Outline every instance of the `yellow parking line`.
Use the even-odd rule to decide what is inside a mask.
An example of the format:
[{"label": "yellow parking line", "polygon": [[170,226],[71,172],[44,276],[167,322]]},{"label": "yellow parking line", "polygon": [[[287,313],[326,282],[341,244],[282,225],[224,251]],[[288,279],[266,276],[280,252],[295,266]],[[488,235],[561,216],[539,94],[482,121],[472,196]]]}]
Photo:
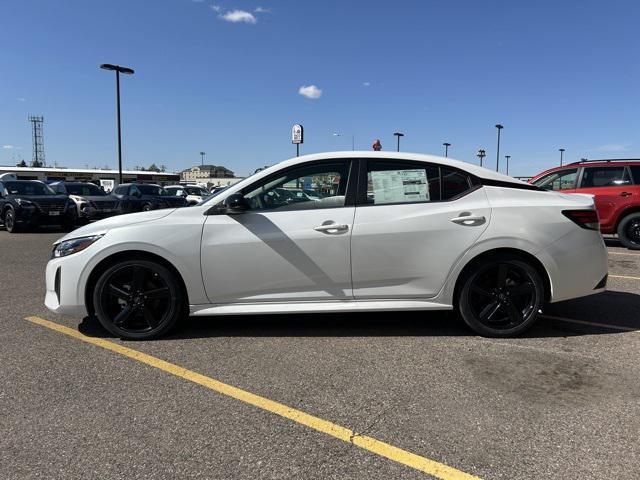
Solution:
[{"label": "yellow parking line", "polygon": [[611,275],[611,274],[607,277],[611,278],[628,279],[636,280],[640,280],[640,277],[631,276],[617,275]]},{"label": "yellow parking line", "polygon": [[542,315],[542,317],[552,320],[578,324],[598,327],[627,332],[635,332],[639,329],[629,327],[593,322],[581,320],[570,319],[562,317],[558,317],[549,315]]},{"label": "yellow parking line", "polygon": [[609,255],[617,255],[634,256],[640,256],[640,254],[636,253],[617,252],[608,252]]},{"label": "yellow parking line", "polygon": [[224,383],[214,379],[144,353],[101,338],[88,337],[74,329],[31,315],[26,320],[90,344],[103,348],[189,381],[263,410],[280,416],[378,455],[443,480],[479,480],[479,478],[444,464],[415,454],[368,436],[359,434],[350,429],[290,407],[283,404]]}]

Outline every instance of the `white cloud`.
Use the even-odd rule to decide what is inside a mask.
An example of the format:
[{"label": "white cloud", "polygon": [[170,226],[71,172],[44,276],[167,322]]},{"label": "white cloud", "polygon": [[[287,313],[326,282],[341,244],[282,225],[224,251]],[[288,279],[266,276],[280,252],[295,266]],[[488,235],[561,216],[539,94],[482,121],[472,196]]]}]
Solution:
[{"label": "white cloud", "polygon": [[210,9],[214,11],[215,12],[219,13],[222,11],[222,7],[219,5],[215,4],[211,4],[210,6],[209,4]]},{"label": "white cloud", "polygon": [[240,23],[257,24],[257,18],[251,13],[246,11],[240,10],[233,10],[220,15],[219,16],[222,20],[233,23]]},{"label": "white cloud", "polygon": [[12,145],[8,144],[6,145],[2,145],[2,148],[7,150],[20,149],[22,148]]},{"label": "white cloud", "polygon": [[307,86],[301,86],[298,91],[299,94],[306,97],[310,99],[319,99],[322,95],[322,90],[315,85],[311,85]]},{"label": "white cloud", "polygon": [[256,13],[271,13],[271,9],[269,8],[267,8],[259,6],[253,11]]},{"label": "white cloud", "polygon": [[624,152],[628,152],[632,144],[630,143],[614,143],[612,144],[606,144],[595,148],[596,151],[601,152],[609,153]]},{"label": "white cloud", "polygon": [[361,84],[365,87],[368,87],[372,84],[368,81],[366,81]]},{"label": "white cloud", "polygon": [[20,102],[26,102],[26,98],[22,97],[17,97],[16,100]]}]

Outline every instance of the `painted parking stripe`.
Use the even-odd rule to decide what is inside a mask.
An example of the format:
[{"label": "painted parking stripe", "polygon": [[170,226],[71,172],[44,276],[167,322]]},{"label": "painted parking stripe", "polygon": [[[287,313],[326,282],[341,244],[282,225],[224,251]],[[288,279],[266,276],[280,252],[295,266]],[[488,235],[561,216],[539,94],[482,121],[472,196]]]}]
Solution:
[{"label": "painted parking stripe", "polygon": [[571,319],[560,317],[548,315],[542,315],[542,318],[558,321],[577,324],[598,327],[627,332],[637,332],[639,329],[629,327],[614,325],[588,321]]},{"label": "painted parking stripe", "polygon": [[636,253],[617,252],[608,252],[609,255],[616,255],[633,256],[640,256],[640,254]]},{"label": "painted parking stripe", "polygon": [[439,462],[418,455],[365,435],[361,435],[347,428],[261,396],[249,392],[144,353],[101,338],[88,337],[74,329],[31,315],[26,320],[90,344],[103,348],[171,374],[260,409],[280,416],[378,455],[443,480],[479,480],[479,478]]},{"label": "painted parking stripe", "polygon": [[630,276],[619,275],[615,275],[609,274],[608,277],[610,278],[629,279],[636,280],[640,280],[640,277]]}]

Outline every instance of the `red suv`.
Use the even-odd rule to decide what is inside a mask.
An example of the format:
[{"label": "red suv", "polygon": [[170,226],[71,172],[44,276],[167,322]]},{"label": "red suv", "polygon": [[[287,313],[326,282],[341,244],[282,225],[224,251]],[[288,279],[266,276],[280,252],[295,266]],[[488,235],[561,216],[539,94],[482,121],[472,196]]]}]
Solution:
[{"label": "red suv", "polygon": [[578,193],[593,194],[600,220],[602,233],[611,234],[617,234],[620,241],[625,247],[632,249],[640,249],[640,160],[586,160],[551,169],[544,172],[532,178],[529,182],[542,188],[567,193]]}]

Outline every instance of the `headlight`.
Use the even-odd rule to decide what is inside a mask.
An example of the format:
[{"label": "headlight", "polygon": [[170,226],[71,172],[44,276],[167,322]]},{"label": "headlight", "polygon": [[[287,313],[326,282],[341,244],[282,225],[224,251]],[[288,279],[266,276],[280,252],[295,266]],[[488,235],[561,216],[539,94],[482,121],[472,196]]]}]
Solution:
[{"label": "headlight", "polygon": [[35,205],[31,201],[20,198],[18,198],[14,201],[20,206],[31,206]]},{"label": "headlight", "polygon": [[56,258],[70,255],[82,251],[101,238],[104,235],[96,235],[94,236],[81,237],[63,241],[56,245],[53,251],[52,257]]}]

